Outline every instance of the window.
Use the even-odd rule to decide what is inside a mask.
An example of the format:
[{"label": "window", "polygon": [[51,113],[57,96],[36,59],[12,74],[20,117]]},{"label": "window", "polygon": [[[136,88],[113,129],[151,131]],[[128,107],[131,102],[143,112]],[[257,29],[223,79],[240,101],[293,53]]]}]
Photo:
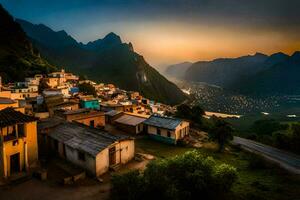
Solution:
[{"label": "window", "polygon": [[17,125],[18,127],[18,136],[20,137],[25,136],[24,125],[25,124],[19,124]]},{"label": "window", "polygon": [[82,152],[78,152],[78,160],[85,161],[85,154]]},{"label": "window", "polygon": [[161,135],[161,131],[158,127],[157,130],[157,135]]},{"label": "window", "polygon": [[171,132],[169,130],[167,133],[168,138],[169,137],[171,137]]}]

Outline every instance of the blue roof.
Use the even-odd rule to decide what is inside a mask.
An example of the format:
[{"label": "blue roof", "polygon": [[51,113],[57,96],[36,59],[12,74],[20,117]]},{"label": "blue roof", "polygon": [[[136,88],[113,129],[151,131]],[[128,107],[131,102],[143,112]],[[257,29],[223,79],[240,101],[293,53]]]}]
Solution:
[{"label": "blue roof", "polygon": [[158,116],[153,115],[142,123],[144,123],[144,124],[157,127],[163,128],[171,130],[177,129],[176,128],[183,120],[181,119],[168,117]]}]

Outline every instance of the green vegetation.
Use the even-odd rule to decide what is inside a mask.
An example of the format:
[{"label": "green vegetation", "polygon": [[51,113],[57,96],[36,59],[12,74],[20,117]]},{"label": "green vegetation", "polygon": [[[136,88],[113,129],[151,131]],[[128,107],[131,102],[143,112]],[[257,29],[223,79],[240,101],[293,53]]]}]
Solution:
[{"label": "green vegetation", "polygon": [[212,128],[213,125],[212,120],[204,118],[203,116],[205,113],[205,111],[198,105],[191,106],[187,104],[182,104],[178,106],[177,105],[177,110],[175,114],[175,117],[181,118],[190,121],[192,127],[199,128],[199,129],[207,131]]},{"label": "green vegetation", "polygon": [[[258,199],[259,200],[293,200],[298,199],[300,188],[300,177],[288,173],[278,167],[266,162],[261,158],[236,148],[230,147],[230,150],[223,153],[202,148],[203,149],[196,149],[204,156],[210,156],[214,158],[215,162],[220,163],[218,164],[225,163],[231,165],[237,169],[238,180],[233,184],[232,193],[225,197],[224,195],[224,199],[237,200],[237,199],[248,200]],[[146,139],[136,139],[136,145],[137,151],[147,153],[154,155],[159,159],[164,158],[168,158],[174,156],[183,154],[193,148],[188,147],[183,147],[173,146]]]},{"label": "green vegetation", "polygon": [[3,79],[4,82],[15,81],[23,81],[25,77],[29,77],[41,73],[48,73],[56,69],[54,67],[48,64],[45,60],[40,57],[39,53],[33,46],[26,36],[19,24],[15,22],[12,16],[10,16],[8,12],[0,5],[0,24],[1,28],[0,35],[0,75]]},{"label": "green vegetation", "polygon": [[78,85],[79,91],[86,95],[93,95],[95,98],[97,95],[97,93],[95,89],[91,84],[87,83],[83,83]]},{"label": "green vegetation", "polygon": [[271,134],[276,131],[285,130],[288,128],[288,125],[284,124],[279,124],[281,123],[273,119],[265,119],[263,120],[259,120],[255,121],[250,130],[259,135],[266,135]]},{"label": "green vegetation", "polygon": [[202,123],[202,117],[205,113],[205,111],[199,106],[198,105],[191,107],[189,105],[185,104],[182,104],[177,107],[177,110],[175,114],[176,117],[182,118],[190,120],[195,124],[201,125]]},{"label": "green vegetation", "polygon": [[112,195],[113,199],[171,199],[177,200],[186,199],[196,199],[200,196],[204,198],[213,199],[222,199],[230,190],[233,184],[237,179],[237,173],[235,168],[229,165],[216,163],[213,158],[204,156],[195,150],[167,159],[157,160],[149,163],[143,174],[135,171],[122,175],[117,175],[112,178]]}]

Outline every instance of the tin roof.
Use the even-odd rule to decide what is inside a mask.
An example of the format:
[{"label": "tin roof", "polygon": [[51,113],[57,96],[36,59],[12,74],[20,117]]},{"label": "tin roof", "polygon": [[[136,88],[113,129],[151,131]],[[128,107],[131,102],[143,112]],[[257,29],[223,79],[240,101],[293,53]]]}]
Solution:
[{"label": "tin roof", "polygon": [[152,115],[151,117],[144,121],[144,124],[167,129],[172,130],[176,129],[177,126],[183,121],[182,119],[167,117]]},{"label": "tin roof", "polygon": [[123,124],[132,126],[136,126],[141,123],[145,121],[146,119],[146,118],[135,116],[126,114],[122,116],[115,120],[115,122]]},{"label": "tin roof", "polygon": [[25,123],[30,122],[37,121],[37,118],[30,116],[24,114],[19,111],[17,111],[10,107],[9,107],[0,111],[0,127],[4,127],[20,123]]},{"label": "tin roof", "polygon": [[48,133],[50,137],[59,141],[72,148],[89,154],[95,156],[100,152],[112,144],[119,141],[129,139],[133,139],[129,137],[121,135],[112,135],[105,131],[93,128],[77,123],[66,122],[59,125]]},{"label": "tin roof", "polygon": [[122,111],[112,110],[109,111],[104,114],[111,117],[112,117],[117,115],[121,113],[122,113]]}]

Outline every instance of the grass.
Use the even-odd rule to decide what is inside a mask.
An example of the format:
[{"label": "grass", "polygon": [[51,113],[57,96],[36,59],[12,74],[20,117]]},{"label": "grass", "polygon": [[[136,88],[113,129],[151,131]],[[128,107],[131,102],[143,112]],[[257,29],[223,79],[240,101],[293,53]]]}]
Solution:
[{"label": "grass", "polygon": [[[233,196],[229,199],[261,200],[295,200],[300,199],[300,177],[298,176],[292,175],[272,164],[266,163],[265,167],[254,169],[248,166],[253,157],[252,154],[245,152],[233,147],[229,147],[230,150],[224,153],[218,153],[210,149],[199,149],[199,151],[205,155],[213,157],[217,162],[229,164],[237,168],[239,178],[233,188]],[[194,149],[189,147],[181,147],[169,145],[146,139],[136,139],[136,145],[137,151],[151,154],[159,158],[166,158],[185,153],[185,152]]]}]

